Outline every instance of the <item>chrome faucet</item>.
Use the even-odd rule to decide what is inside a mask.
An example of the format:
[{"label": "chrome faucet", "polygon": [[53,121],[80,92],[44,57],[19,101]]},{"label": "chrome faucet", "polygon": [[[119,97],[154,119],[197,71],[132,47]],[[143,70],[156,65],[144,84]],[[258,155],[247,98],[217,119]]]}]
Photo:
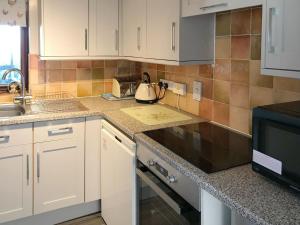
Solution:
[{"label": "chrome faucet", "polygon": [[[15,101],[19,101],[24,105],[26,101],[27,98],[25,94],[25,79],[24,75],[20,69],[14,68],[12,69],[10,69],[6,70],[4,74],[3,75],[3,79],[6,79],[7,75],[11,73],[12,72],[16,72],[20,74],[21,78],[21,96],[17,97],[14,98]],[[29,97],[28,95],[28,99],[31,99],[30,95]]]}]

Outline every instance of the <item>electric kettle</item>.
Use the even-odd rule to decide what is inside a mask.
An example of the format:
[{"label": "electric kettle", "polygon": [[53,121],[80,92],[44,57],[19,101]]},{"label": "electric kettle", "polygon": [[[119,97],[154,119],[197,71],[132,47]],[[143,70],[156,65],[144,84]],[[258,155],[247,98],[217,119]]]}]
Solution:
[{"label": "electric kettle", "polygon": [[151,104],[156,103],[158,99],[156,93],[155,88],[151,83],[150,76],[147,72],[143,73],[143,79],[138,88],[136,91],[135,98],[138,103]]}]

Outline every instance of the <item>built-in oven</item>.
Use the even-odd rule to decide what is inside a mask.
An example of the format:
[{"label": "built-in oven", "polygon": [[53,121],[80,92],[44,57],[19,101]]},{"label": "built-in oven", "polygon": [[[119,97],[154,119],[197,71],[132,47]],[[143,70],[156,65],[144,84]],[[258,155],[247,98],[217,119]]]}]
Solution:
[{"label": "built-in oven", "polygon": [[137,220],[139,225],[201,225],[200,200],[200,194],[199,187],[189,178],[181,174],[167,163],[156,157],[144,148],[142,150],[138,148],[138,159],[136,171],[137,179]]}]

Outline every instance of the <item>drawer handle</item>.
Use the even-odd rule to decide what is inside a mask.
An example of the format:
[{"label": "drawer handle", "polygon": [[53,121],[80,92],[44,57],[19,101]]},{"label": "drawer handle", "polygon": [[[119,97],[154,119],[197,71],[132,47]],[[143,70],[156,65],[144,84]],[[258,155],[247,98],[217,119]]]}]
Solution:
[{"label": "drawer handle", "polygon": [[54,130],[49,130],[48,133],[49,136],[53,136],[66,134],[73,133],[73,129],[72,127],[68,127],[66,128],[62,128]]},{"label": "drawer handle", "polygon": [[0,139],[0,143],[8,143],[10,136],[1,136]]},{"label": "drawer handle", "polygon": [[40,153],[37,153],[37,177],[39,181],[40,175]]},{"label": "drawer handle", "polygon": [[29,185],[29,178],[30,180],[29,174],[30,176],[29,171],[29,155],[27,155],[26,158],[26,171],[27,185]]},{"label": "drawer handle", "polygon": [[228,3],[221,3],[212,5],[203,7],[199,8],[202,10],[207,10],[213,8],[220,7],[224,7],[228,6]]}]

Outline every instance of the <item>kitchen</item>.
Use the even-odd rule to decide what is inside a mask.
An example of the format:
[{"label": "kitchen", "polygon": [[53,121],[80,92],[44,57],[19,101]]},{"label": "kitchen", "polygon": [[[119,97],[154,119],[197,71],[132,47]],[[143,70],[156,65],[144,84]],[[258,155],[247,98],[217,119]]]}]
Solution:
[{"label": "kitchen", "polygon": [[[300,3],[296,0],[207,0],[0,0],[0,27],[8,24],[0,44],[0,68],[3,81],[11,76],[14,82],[1,86],[0,103],[0,224],[8,225],[99,224],[115,225],[122,224],[155,224],[254,225],[300,224],[300,172],[297,149],[299,145],[300,51],[298,43],[300,32],[298,25]],[[20,38],[15,41],[10,30],[18,28]],[[18,60],[12,60],[11,54],[16,48]],[[6,57],[6,63],[1,62]]]}]

